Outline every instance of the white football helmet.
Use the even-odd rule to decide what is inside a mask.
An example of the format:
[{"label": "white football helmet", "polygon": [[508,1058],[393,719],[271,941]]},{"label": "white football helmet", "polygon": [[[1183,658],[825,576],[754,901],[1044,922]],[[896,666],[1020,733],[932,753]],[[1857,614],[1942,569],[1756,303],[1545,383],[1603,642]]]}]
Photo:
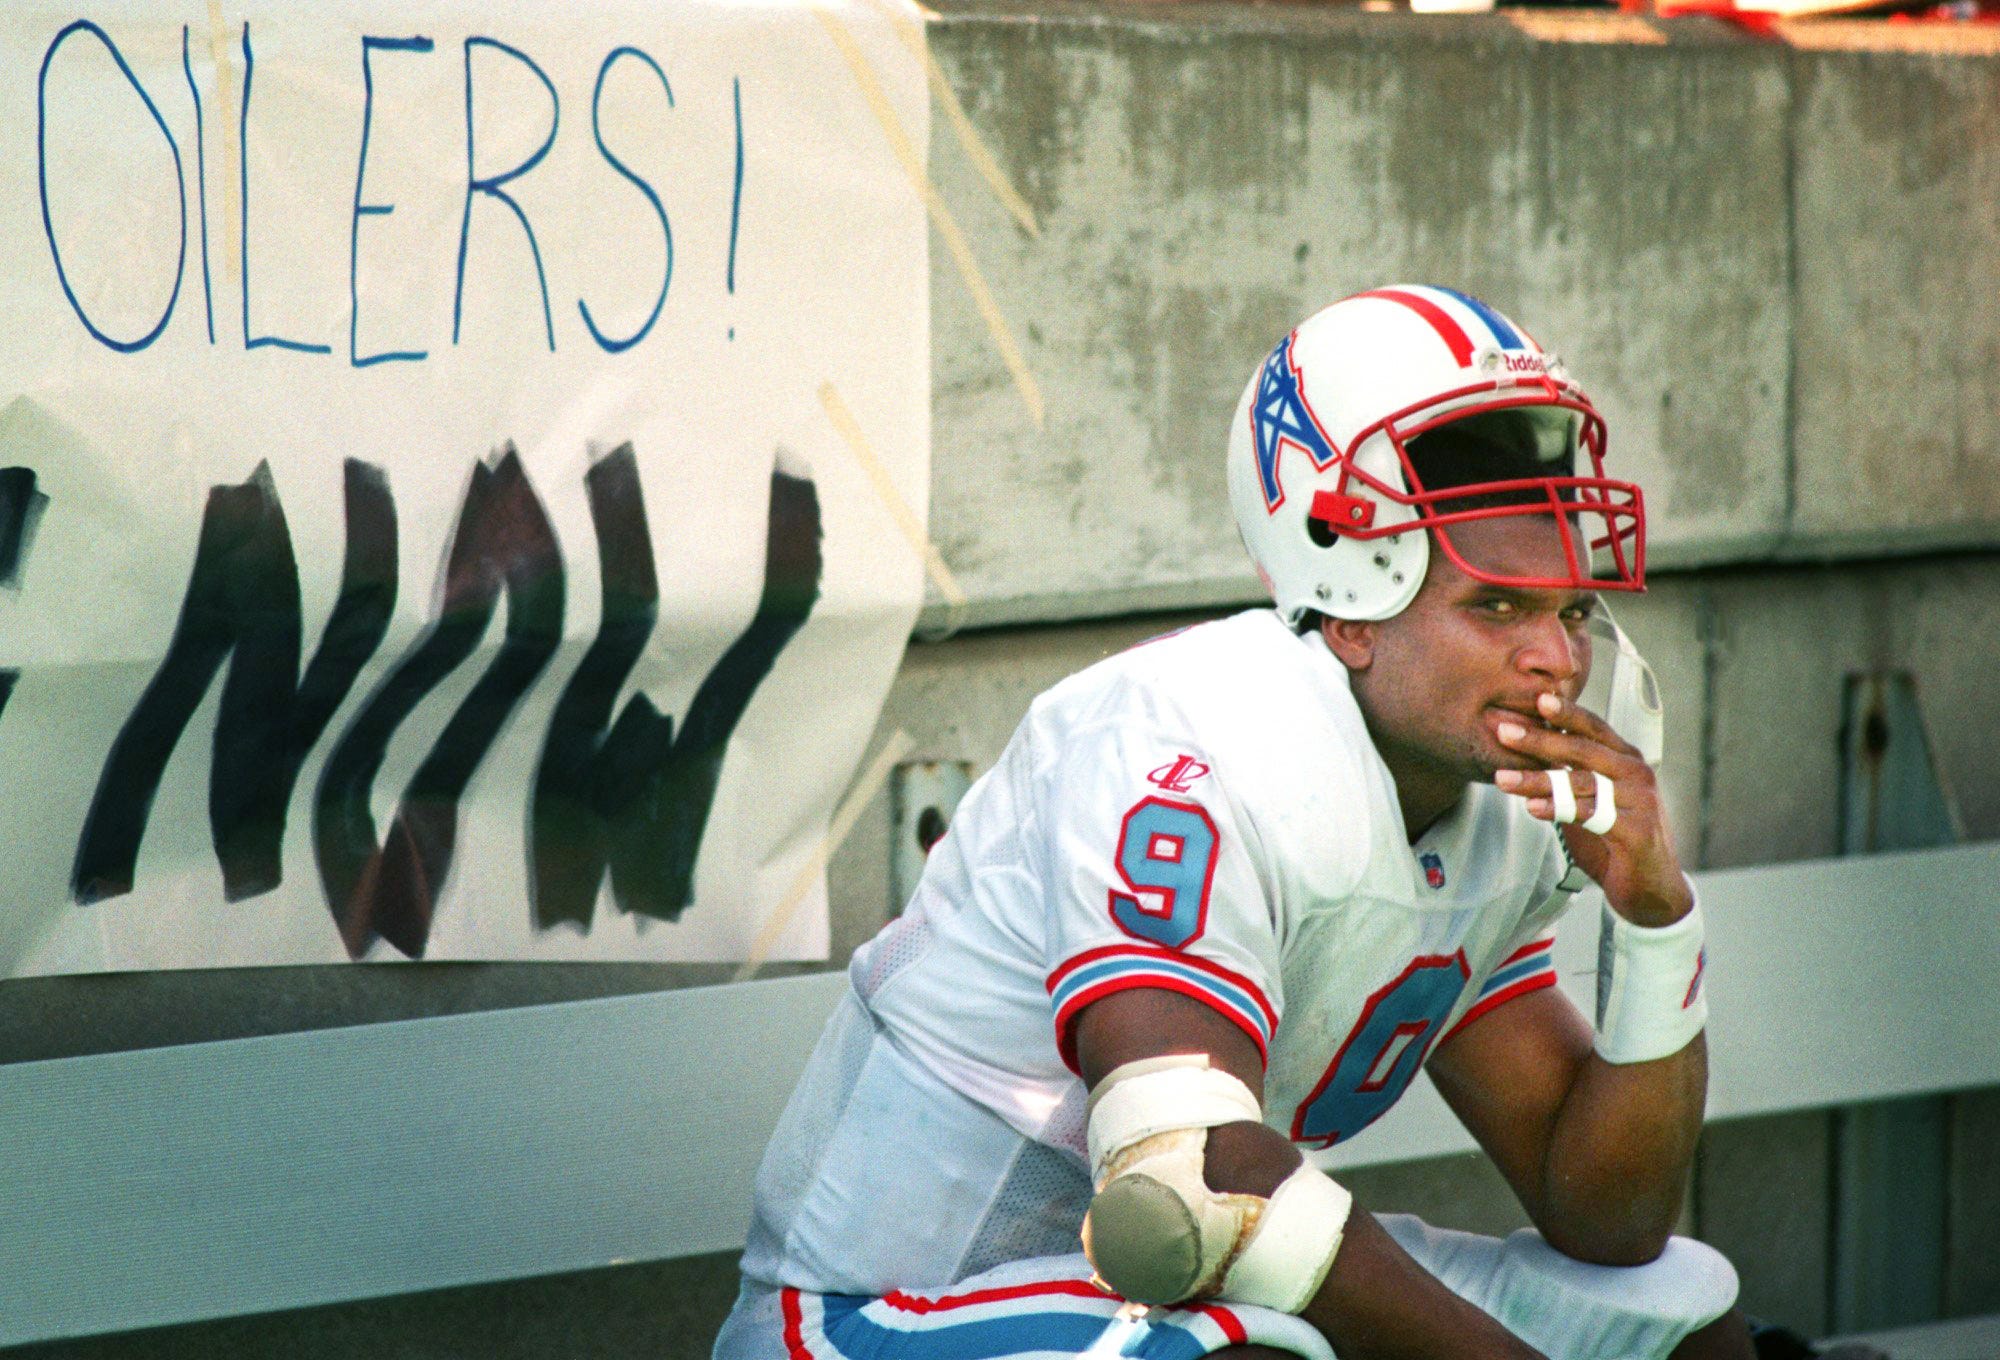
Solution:
[{"label": "white football helmet", "polygon": [[[1286,620],[1296,627],[1307,609],[1356,621],[1386,619],[1405,608],[1424,580],[1433,529],[1468,520],[1517,515],[1548,516],[1561,526],[1569,573],[1564,579],[1507,578],[1475,568],[1440,531],[1437,542],[1456,567],[1477,579],[1529,588],[1643,589],[1644,509],[1638,486],[1603,477],[1606,431],[1602,418],[1556,359],[1497,311],[1466,294],[1431,286],[1393,286],[1358,294],[1322,309],[1286,336],[1250,379],[1232,425],[1226,469],[1231,502],[1246,547]],[[1406,445],[1418,435],[1473,414],[1512,409],[1525,412],[1546,474],[1427,489],[1412,466]]]}]

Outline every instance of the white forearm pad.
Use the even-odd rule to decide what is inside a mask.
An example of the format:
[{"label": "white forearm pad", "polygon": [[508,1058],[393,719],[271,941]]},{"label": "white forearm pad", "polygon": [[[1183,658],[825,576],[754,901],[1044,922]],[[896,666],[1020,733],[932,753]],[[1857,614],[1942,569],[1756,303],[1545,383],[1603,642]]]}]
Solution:
[{"label": "white forearm pad", "polygon": [[1261,1104],[1241,1080],[1209,1065],[1207,1054],[1186,1054],[1147,1059],[1121,1065],[1103,1079],[1091,1095],[1087,1110],[1087,1140],[1094,1185],[1101,1189],[1107,1177],[1107,1165],[1119,1153],[1156,1134],[1177,1129],[1203,1129],[1240,1121],[1261,1121]]},{"label": "white forearm pad", "polygon": [[1219,1296],[1228,1301],[1255,1304],[1296,1314],[1312,1299],[1328,1272],[1341,1243],[1352,1204],[1351,1193],[1310,1164],[1303,1164],[1279,1185],[1260,1214],[1255,1227],[1225,1275]]},{"label": "white forearm pad", "polygon": [[1698,902],[1688,915],[1668,926],[1651,928],[1637,926],[1605,908],[1600,933],[1595,1051],[1607,1062],[1625,1064],[1655,1060],[1679,1052],[1703,1029],[1708,1011],[1702,982],[1705,969],[1704,927]]}]

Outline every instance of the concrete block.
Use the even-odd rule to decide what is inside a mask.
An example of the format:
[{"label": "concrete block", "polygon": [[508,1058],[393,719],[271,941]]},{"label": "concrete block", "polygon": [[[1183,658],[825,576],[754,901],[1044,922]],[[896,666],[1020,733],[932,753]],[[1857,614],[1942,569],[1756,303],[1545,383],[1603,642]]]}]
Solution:
[{"label": "concrete block", "polygon": [[1819,1111],[1717,1123],[1704,1129],[1695,1172],[1696,1224],[1700,1237],[1730,1257],[1742,1282],[1740,1306],[1750,1313],[1816,1336],[1829,1327],[1828,1273],[1830,1149],[1828,1116]]},{"label": "concrete block", "polygon": [[1795,27],[1796,56],[1796,511],[1786,551],[1823,557],[2000,542],[2000,295],[1988,284],[2000,271],[2000,141],[1991,136],[1991,111],[2000,101],[2000,43],[1951,33],[1856,35],[1857,24],[1819,34]]},{"label": "concrete block", "polygon": [[0,1064],[466,1013],[645,992],[726,979],[729,967],[649,964],[473,963],[434,962],[408,967],[307,966],[120,973],[0,980]]},{"label": "concrete block", "polygon": [[221,1354],[240,1360],[337,1360],[362,1355],[414,1360],[447,1360],[477,1356],[484,1360],[536,1360],[555,1355],[613,1360],[705,1360],[738,1288],[737,1253],[731,1252],[282,1312],[24,1346],[9,1352],[15,1360],[207,1360]]},{"label": "concrete block", "polygon": [[1912,672],[1940,779],[1958,813],[1964,837],[1974,840],[2000,837],[2000,775],[1993,762],[1993,735],[2000,730],[2000,686],[1995,686],[1993,639],[2000,636],[2000,558],[1988,556],[1930,560],[1876,571],[1856,570],[1858,579],[1880,578],[1892,627],[1885,641],[1895,657]]},{"label": "concrete block", "polygon": [[1950,1164],[1947,1192],[1947,1252],[1945,1282],[1945,1314],[1956,1317],[2000,1312],[2000,1161],[1993,1154],[2000,1145],[2000,1089],[1955,1094],[1951,1099]]},{"label": "concrete block", "polygon": [[1847,674],[1890,667],[1911,671],[1939,772],[1970,840],[2000,836],[2000,780],[1991,761],[1991,734],[2000,728],[2000,695],[1991,684],[1991,650],[1981,642],[2000,628],[2000,561],[1971,557],[1879,565],[1720,575],[1706,579],[1713,647],[1712,721],[1703,867],[1715,868],[1836,854],[1841,700]]},{"label": "concrete block", "polygon": [[1938,1317],[1944,1294],[1945,1260],[1948,1243],[1947,1186],[1948,1101],[1941,1096],[1921,1096],[1864,1102],[1833,1110],[1834,1185],[1831,1290],[1831,1326],[1845,1333],[1929,1322]]},{"label": "concrete block", "polygon": [[1715,578],[1706,587],[1711,613],[1711,732],[1702,836],[1702,868],[1722,868],[1833,855],[1837,849],[1840,729],[1845,675],[1869,663],[1871,638],[1885,636],[1890,626],[1886,602],[1851,572],[1775,572]]},{"label": "concrete block", "polygon": [[934,120],[931,167],[1046,397],[1047,425],[1035,428],[968,293],[940,258],[932,291],[935,455],[932,536],[974,600],[973,620],[1056,618],[1256,597],[1227,509],[1220,458],[1237,397],[1254,366],[1290,325],[1333,298],[1396,278],[1445,282],[1487,297],[1563,354],[1611,420],[1615,465],[1648,487],[1655,563],[1714,561],[1770,548],[1783,518],[1787,326],[1786,79],[1782,53],[1704,27],[1671,44],[1538,43],[1501,17],[1449,23],[1312,8],[1044,6],[950,11],[930,28],[935,54],[1006,174],[1037,212],[1039,237],[1005,215],[970,168],[944,119]]},{"label": "concrete block", "polygon": [[1823,1344],[1829,1348],[1850,1342],[1868,1346],[1897,1360],[1978,1360],[2000,1354],[2000,1314],[1829,1338]]}]

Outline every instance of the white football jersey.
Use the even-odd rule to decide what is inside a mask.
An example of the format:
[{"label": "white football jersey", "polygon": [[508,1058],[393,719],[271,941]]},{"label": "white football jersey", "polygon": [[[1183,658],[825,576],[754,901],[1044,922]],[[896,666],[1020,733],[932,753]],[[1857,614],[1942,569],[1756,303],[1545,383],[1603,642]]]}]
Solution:
[{"label": "white football jersey", "polygon": [[1567,865],[1555,831],[1491,785],[1477,785],[1414,845],[1408,842],[1392,779],[1369,739],[1342,666],[1316,631],[1296,635],[1266,608],[1155,639],[1076,674],[1038,697],[998,763],[963,799],[903,918],[855,956],[856,988],[887,1031],[946,1083],[994,1110],[1027,1137],[1069,1144],[1079,1131],[1050,1129],[1049,1118],[1076,1083],[1073,1020],[1089,1002],[1127,987],[1166,987],[1203,1000],[1242,1028],[1266,1055],[1266,1120],[1304,1146],[1325,1147],[1355,1134],[1394,1104],[1436,1044],[1474,1012],[1554,981],[1548,946],[1568,894],[1555,891]]},{"label": "white football jersey", "polygon": [[1074,1020],[1094,1000],[1130,987],[1168,988],[1207,1003],[1243,1030],[1266,1056],[1265,1119],[1302,1145],[1322,1148],[1353,1135],[1391,1107],[1441,1040],[1478,1013],[1555,981],[1549,953],[1566,864],[1556,833],[1494,787],[1479,784],[1414,846],[1408,842],[1392,779],[1370,741],[1343,668],[1315,631],[1298,636],[1267,608],[1168,634],[1079,672],[1038,697],[997,763],[963,798],[903,915],[853,956],[853,993],[829,1026],[766,1153],[744,1273],[766,1284],[857,1294],[950,1283],[1019,1257],[1072,1251],[1088,1195],[1084,1089],[1075,1069]]}]

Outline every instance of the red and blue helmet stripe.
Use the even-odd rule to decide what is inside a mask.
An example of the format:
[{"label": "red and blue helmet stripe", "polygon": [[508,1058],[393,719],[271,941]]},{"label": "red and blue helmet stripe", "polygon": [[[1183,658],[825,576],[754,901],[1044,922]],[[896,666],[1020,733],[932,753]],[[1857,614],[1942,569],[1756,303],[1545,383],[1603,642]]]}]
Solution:
[{"label": "red and blue helmet stripe", "polygon": [[1449,348],[1460,367],[1470,367],[1478,349],[1490,346],[1505,350],[1533,349],[1533,342],[1501,314],[1483,302],[1457,290],[1427,285],[1408,285],[1375,289],[1356,296],[1399,303],[1422,317]]},{"label": "red and blue helmet stripe", "polygon": [[[1340,454],[1305,397],[1294,349],[1297,334],[1294,330],[1269,354],[1261,371],[1252,416],[1259,475],[1267,510],[1274,511],[1285,501],[1277,466],[1283,449],[1288,445],[1306,453],[1318,472],[1330,467]],[[1356,296],[1399,303],[1427,321],[1461,367],[1471,367],[1478,349],[1524,350],[1534,348],[1533,341],[1488,304],[1458,290],[1428,285],[1382,287]]]}]

